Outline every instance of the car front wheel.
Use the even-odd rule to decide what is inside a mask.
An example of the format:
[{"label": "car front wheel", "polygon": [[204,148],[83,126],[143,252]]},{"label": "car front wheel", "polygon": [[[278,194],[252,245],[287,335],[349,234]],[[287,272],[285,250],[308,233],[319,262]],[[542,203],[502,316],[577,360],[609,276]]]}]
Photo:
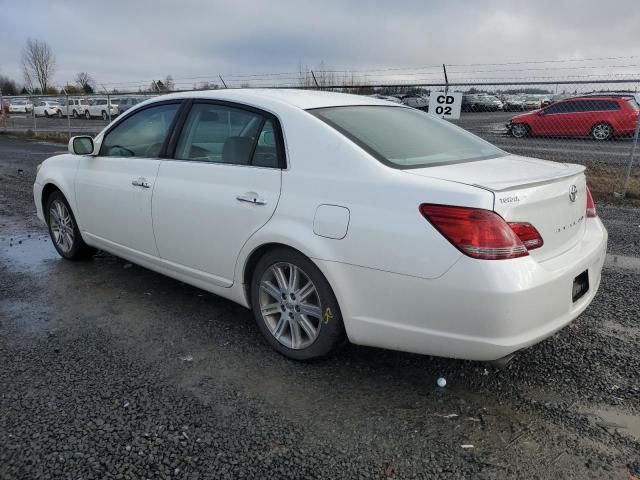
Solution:
[{"label": "car front wheel", "polygon": [[46,201],[45,210],[45,214],[51,239],[57,252],[64,258],[71,260],[77,260],[90,258],[96,251],[94,248],[87,245],[82,238],[78,228],[77,223],[69,206],[63,194],[59,191],[55,191],[49,195]]},{"label": "car front wheel", "polygon": [[510,132],[511,130],[511,135],[516,138],[522,138],[528,135],[529,133],[529,129],[527,125],[523,123],[516,123],[511,126]]},{"label": "car front wheel", "polygon": [[291,359],[303,361],[323,358],[335,353],[346,344],[346,336],[338,303],[328,282],[324,276],[313,262],[297,251],[283,248],[270,251],[261,258],[256,266],[251,283],[251,297],[253,313],[259,329],[271,346],[280,353]]},{"label": "car front wheel", "polygon": [[599,141],[603,141],[608,139],[612,136],[613,132],[612,127],[608,124],[603,122],[595,125],[591,130],[591,134],[594,139]]}]

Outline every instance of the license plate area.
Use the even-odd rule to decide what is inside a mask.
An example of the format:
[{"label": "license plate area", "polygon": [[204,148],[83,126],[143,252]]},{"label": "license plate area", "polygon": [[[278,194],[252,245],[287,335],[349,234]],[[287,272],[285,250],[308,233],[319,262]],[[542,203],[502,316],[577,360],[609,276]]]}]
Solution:
[{"label": "license plate area", "polygon": [[585,295],[589,289],[589,281],[588,270],[586,270],[576,277],[573,282],[572,295],[572,301],[575,302]]}]

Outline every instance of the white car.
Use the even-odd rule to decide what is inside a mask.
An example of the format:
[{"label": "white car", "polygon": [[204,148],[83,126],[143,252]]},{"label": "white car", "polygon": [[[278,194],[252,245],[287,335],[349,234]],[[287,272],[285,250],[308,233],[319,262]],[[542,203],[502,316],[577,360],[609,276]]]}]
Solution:
[{"label": "white car", "polygon": [[89,101],[88,105],[86,105],[84,113],[86,119],[90,119],[93,117],[100,117],[105,121],[109,119],[109,113],[112,118],[117,116],[119,114],[118,105],[119,99],[96,98]]},{"label": "white car", "polygon": [[46,116],[44,117],[56,116],[61,117],[62,115],[61,105],[57,102],[51,101],[36,101],[34,105],[33,111],[35,116]]},{"label": "white car", "polygon": [[169,94],[136,105],[94,137],[74,137],[69,143],[69,153],[48,158],[39,168],[33,191],[38,217],[47,223],[54,245],[62,258],[89,258],[97,248],[219,295],[252,309],[259,328],[274,349],[293,359],[310,359],[332,354],[347,342],[439,356],[478,360],[498,360],[549,336],[575,319],[591,302],[599,288],[608,235],[597,215],[581,165],[562,164],[511,155],[460,128],[410,107],[361,96],[323,92],[240,89]]},{"label": "white car", "polygon": [[31,103],[25,100],[11,100],[9,103],[9,113],[29,113],[34,109]]},{"label": "white car", "polygon": [[61,102],[61,109],[63,116],[71,116],[74,118],[78,118],[81,116],[85,115],[85,112],[88,107],[89,103],[87,99],[74,98],[70,98]]}]

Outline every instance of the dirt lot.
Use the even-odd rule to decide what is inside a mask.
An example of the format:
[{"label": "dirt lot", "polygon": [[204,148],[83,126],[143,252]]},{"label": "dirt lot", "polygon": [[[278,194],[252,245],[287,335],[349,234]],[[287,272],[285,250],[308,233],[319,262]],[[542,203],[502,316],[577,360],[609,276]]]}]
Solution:
[{"label": "dirt lot", "polygon": [[[280,357],[266,345],[245,308],[103,253],[90,262],[72,263],[59,259],[34,213],[31,194],[36,164],[63,148],[57,145],[0,137],[0,479],[50,478],[97,479],[110,478],[327,478],[632,479],[640,476],[640,270],[607,262],[600,294],[581,318],[548,340],[521,353],[506,369],[499,371],[480,363],[449,360],[350,346],[334,359],[314,364],[298,364]],[[640,257],[640,210],[611,205],[598,209],[610,232],[610,254]],[[447,377],[447,388],[435,386],[439,376]]]}]

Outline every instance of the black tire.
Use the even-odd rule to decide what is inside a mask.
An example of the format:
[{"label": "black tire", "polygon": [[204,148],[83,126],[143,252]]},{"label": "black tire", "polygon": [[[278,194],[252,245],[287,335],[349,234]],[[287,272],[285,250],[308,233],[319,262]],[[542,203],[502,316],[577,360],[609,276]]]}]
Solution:
[{"label": "black tire", "polygon": [[[257,263],[251,281],[251,300],[254,317],[259,329],[269,344],[277,351],[288,358],[299,361],[309,361],[328,357],[336,353],[347,343],[347,339],[339,306],[332,289],[325,277],[313,262],[297,251],[285,248],[279,248],[267,252]],[[296,349],[291,348],[282,343],[272,334],[267,322],[262,313],[260,301],[261,288],[260,283],[263,277],[271,267],[278,264],[290,264],[298,268],[312,283],[317,293],[316,301],[321,313],[317,326],[318,332],[314,340],[304,348]],[[286,315],[283,310],[282,316]]]},{"label": "black tire", "polygon": [[44,116],[48,118],[49,116],[49,114],[47,110],[45,108],[44,112]]},{"label": "black tire", "polygon": [[613,135],[613,129],[611,125],[605,122],[600,122],[592,127],[591,131],[591,135],[594,140],[599,141],[605,141],[610,139]]},{"label": "black tire", "polygon": [[58,118],[62,118],[63,115],[61,110],[58,110],[57,112],[57,116]]},{"label": "black tire", "polygon": [[[56,190],[50,194],[46,200],[44,213],[48,228],[51,240],[57,252],[64,258],[70,260],[83,260],[91,258],[95,254],[96,249],[87,245],[82,238],[72,211],[65,197],[60,191]],[[66,249],[61,246],[57,240],[52,229],[52,208],[55,209],[58,202],[64,205],[67,210],[71,220],[73,233],[73,238],[70,245],[70,248]]]},{"label": "black tire", "polygon": [[90,112],[87,109],[84,114],[86,120],[90,120],[91,118]]},{"label": "black tire", "polygon": [[102,118],[105,122],[106,121],[108,120],[108,115],[106,111],[102,111]]},{"label": "black tire", "polygon": [[516,123],[511,126],[510,131],[511,135],[515,138],[522,138],[527,137],[531,135],[531,131],[529,126],[525,123]]},{"label": "black tire", "polygon": [[73,118],[76,119],[80,116],[79,115],[77,110],[73,110],[72,115]]}]

